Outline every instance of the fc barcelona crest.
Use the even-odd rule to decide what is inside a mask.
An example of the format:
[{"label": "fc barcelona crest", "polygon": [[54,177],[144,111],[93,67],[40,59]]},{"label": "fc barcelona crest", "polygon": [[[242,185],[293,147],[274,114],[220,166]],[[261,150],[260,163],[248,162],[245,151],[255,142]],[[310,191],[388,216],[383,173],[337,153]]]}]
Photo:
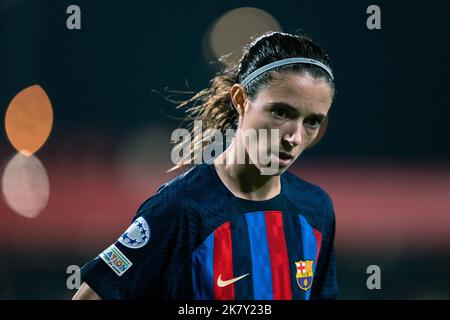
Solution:
[{"label": "fc barcelona crest", "polygon": [[296,267],[297,271],[296,276],[297,283],[300,288],[301,289],[305,291],[309,290],[311,288],[313,279],[313,260],[308,260],[304,261],[301,261],[295,262]]}]

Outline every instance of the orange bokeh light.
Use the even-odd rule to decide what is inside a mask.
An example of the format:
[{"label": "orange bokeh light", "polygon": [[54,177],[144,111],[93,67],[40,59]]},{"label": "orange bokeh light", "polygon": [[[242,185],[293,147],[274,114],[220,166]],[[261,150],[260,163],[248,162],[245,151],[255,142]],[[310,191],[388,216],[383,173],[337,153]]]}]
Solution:
[{"label": "orange bokeh light", "polygon": [[40,85],[34,85],[24,89],[17,94],[10,103],[6,112],[5,121],[6,132],[9,140],[16,150],[25,155],[31,155],[41,148],[46,141],[51,131],[53,120],[53,112],[51,103],[46,93]]}]

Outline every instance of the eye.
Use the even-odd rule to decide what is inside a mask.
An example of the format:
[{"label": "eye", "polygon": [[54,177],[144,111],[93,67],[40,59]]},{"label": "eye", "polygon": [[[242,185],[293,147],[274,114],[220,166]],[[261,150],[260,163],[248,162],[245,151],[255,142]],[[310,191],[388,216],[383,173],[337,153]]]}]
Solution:
[{"label": "eye", "polygon": [[276,109],[271,112],[272,116],[277,119],[285,119],[289,116],[288,115],[286,111],[281,109]]},{"label": "eye", "polygon": [[305,119],[305,124],[311,128],[314,129],[318,129],[321,125],[323,123],[323,119],[318,118],[314,117],[309,118]]}]

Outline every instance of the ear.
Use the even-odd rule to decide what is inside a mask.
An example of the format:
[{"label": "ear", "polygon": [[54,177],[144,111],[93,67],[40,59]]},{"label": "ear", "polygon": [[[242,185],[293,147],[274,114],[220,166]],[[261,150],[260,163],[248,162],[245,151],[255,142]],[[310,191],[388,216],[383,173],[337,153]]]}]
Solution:
[{"label": "ear", "polygon": [[234,84],[230,89],[230,93],[231,99],[232,102],[234,107],[240,116],[243,116],[245,109],[245,103],[247,98],[247,94],[246,90],[242,85],[238,84]]}]

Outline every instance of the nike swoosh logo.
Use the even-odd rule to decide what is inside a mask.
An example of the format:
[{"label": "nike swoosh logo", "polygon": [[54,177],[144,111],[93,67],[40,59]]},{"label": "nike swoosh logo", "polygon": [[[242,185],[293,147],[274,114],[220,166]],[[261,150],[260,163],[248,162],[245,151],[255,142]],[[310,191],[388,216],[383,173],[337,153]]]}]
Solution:
[{"label": "nike swoosh logo", "polygon": [[248,273],[243,275],[242,275],[238,277],[227,280],[225,280],[225,281],[221,279],[221,273],[219,276],[217,280],[217,285],[220,287],[225,287],[235,282],[240,280],[250,274]]}]

